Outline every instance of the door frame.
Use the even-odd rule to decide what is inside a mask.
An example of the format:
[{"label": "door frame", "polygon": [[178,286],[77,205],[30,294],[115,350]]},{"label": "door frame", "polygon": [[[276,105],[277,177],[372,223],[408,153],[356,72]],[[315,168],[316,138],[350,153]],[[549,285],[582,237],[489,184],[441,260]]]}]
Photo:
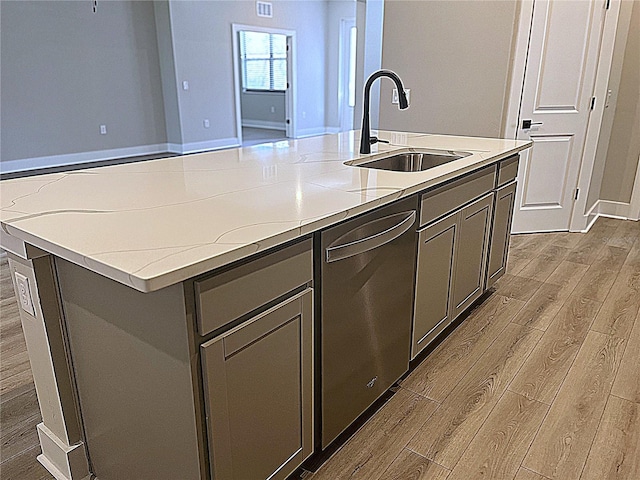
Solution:
[{"label": "door frame", "polygon": [[287,79],[288,87],[285,92],[285,110],[286,136],[289,138],[297,138],[297,120],[296,116],[297,94],[296,90],[297,84],[296,30],[290,30],[252,25],[232,23],[232,43],[234,87],[236,126],[236,134],[240,145],[243,143],[242,132],[241,93],[242,88],[241,75],[241,67],[239,59],[240,52],[239,41],[239,31],[251,31],[285,35],[288,49],[287,60]]},{"label": "door frame", "polygon": [[[598,138],[604,113],[604,106],[611,66],[621,0],[611,0],[609,10],[605,15],[601,41],[593,96],[602,101],[596,100],[596,105],[589,117],[576,188],[581,192],[573,205],[569,227],[569,231],[586,231],[590,217],[586,211],[586,204],[594,166]],[[518,14],[517,31],[515,38],[515,44],[507,111],[503,128],[503,136],[516,140],[520,122],[521,103],[524,87],[524,81],[527,65],[534,8],[536,0],[521,0]],[[602,4],[603,9],[605,4],[604,0],[591,0]],[[519,177],[523,174],[519,170]]]}]

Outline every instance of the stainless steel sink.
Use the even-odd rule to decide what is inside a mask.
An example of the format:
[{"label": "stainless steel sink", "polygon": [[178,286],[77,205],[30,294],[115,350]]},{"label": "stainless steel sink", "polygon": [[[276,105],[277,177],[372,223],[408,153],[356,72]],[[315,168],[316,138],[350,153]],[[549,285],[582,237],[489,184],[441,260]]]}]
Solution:
[{"label": "stainless steel sink", "polygon": [[468,152],[460,152],[441,150],[416,150],[414,151],[394,154],[390,156],[360,163],[356,161],[347,162],[349,165],[368,168],[387,170],[401,172],[416,172],[423,171],[459,159],[472,155]]}]

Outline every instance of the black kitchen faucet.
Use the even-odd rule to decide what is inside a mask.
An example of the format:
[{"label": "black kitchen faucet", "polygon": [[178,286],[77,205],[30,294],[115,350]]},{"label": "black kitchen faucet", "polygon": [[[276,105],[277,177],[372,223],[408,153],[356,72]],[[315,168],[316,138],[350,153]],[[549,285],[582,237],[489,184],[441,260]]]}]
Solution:
[{"label": "black kitchen faucet", "polygon": [[378,70],[369,76],[365,84],[364,91],[363,118],[362,125],[360,149],[360,154],[367,154],[371,153],[371,145],[376,143],[380,140],[376,137],[371,137],[370,132],[369,110],[370,108],[370,90],[373,83],[378,77],[388,77],[395,82],[398,92],[399,109],[405,109],[409,106],[405,91],[400,77],[394,72],[390,70]]}]

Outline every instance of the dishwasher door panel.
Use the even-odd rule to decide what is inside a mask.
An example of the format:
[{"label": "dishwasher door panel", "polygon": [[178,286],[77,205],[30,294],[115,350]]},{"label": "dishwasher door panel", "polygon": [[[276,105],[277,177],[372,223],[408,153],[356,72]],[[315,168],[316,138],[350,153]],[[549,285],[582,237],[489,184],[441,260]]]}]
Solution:
[{"label": "dishwasher door panel", "polygon": [[[322,347],[321,357],[322,373],[322,449],[331,442],[408,370],[410,350],[411,322],[415,268],[416,233],[414,228],[416,199],[410,198],[322,232],[321,239],[323,256],[322,273],[322,323],[321,327]],[[360,244],[363,248],[361,253],[354,253]]]}]

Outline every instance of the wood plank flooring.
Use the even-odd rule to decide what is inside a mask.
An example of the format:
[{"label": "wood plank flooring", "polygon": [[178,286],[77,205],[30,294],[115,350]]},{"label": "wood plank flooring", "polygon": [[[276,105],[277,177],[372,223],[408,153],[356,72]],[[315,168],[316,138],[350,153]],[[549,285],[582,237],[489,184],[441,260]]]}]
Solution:
[{"label": "wood plank flooring", "polygon": [[[638,480],[640,472],[640,223],[600,218],[588,234],[558,233],[512,236],[507,272],[490,296],[401,383],[399,393],[407,391],[436,403],[437,407],[428,418],[417,420],[415,415],[402,421],[405,429],[416,432],[406,443],[393,446],[397,455],[386,468],[368,472],[367,479],[508,480]],[[310,479],[348,479],[359,467],[353,452],[367,451],[387,435],[381,430],[368,428],[379,412],[319,469]]]},{"label": "wood plank flooring", "polygon": [[[313,475],[305,475],[305,480],[365,479],[370,480],[465,480],[488,479],[513,480],[637,480],[640,476],[640,255],[640,223],[600,218],[588,234],[560,233],[512,236],[507,275],[498,282],[493,293],[401,383],[397,393]],[[40,450],[34,426],[41,420],[7,265],[6,258],[0,257],[1,276],[0,367],[0,479],[53,479],[35,459]]]}]

